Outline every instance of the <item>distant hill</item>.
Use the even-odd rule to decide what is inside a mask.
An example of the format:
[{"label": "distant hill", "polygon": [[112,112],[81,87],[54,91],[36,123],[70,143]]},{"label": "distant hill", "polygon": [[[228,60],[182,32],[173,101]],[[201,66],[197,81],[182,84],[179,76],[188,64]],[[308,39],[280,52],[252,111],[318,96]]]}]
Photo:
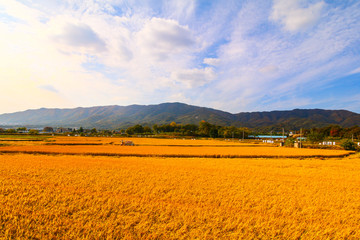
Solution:
[{"label": "distant hill", "polygon": [[288,129],[310,128],[315,127],[321,127],[326,126],[331,124],[335,124],[339,125],[343,127],[349,127],[357,125],[360,125],[360,114],[345,110],[334,110],[312,109],[293,109],[295,110],[285,111],[257,112],[245,113],[240,113],[236,114],[236,121],[244,124],[245,126],[253,128],[273,126],[278,127],[284,127]]},{"label": "distant hill", "polygon": [[197,124],[202,120],[218,125],[228,126],[232,125],[237,127],[242,126],[254,128],[259,128],[272,126],[279,127],[285,127],[289,129],[320,127],[332,124],[336,124],[346,127],[360,125],[360,114],[344,110],[301,109],[297,109],[289,111],[253,112],[247,112],[235,114],[209,108],[188,105],[181,103],[164,103],[156,105],[104,106],[83,108],[65,109],[48,109],[44,108],[0,115],[0,125],[5,126],[35,126],[42,127],[46,126],[61,127],[77,127],[107,129],[125,128],[137,124],[149,125],[158,124],[164,124],[174,122],[181,124]]}]

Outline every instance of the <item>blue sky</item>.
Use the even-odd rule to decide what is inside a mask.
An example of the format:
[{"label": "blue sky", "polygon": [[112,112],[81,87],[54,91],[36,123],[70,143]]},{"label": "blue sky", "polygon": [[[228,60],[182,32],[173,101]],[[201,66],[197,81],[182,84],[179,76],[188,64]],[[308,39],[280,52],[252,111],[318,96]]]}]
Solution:
[{"label": "blue sky", "polygon": [[131,1],[111,0],[107,1],[89,0],[85,1],[75,0],[0,0],[0,71],[1,95],[0,114],[44,107],[51,108],[66,108],[108,105],[155,104],[166,102],[182,102],[194,105],[210,107],[234,113],[253,111],[287,110],[301,108],[345,109],[360,113],[360,1],[291,0],[207,1],[184,0],[180,1]]}]

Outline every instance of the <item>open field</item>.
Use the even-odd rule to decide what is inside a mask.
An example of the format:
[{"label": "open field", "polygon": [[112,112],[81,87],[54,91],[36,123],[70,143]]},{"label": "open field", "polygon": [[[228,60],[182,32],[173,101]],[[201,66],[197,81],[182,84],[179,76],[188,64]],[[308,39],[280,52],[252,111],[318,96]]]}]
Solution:
[{"label": "open field", "polygon": [[358,155],[353,155],[344,159],[330,159],[326,160],[312,159],[303,160],[293,159],[242,159],[168,158],[124,157],[120,158],[83,156],[52,156],[13,154],[4,155],[0,156],[0,238],[8,239],[12,238],[65,239],[77,238],[174,239],[190,238],[209,239],[297,239],[360,239],[360,168]]},{"label": "open field", "polygon": [[[336,151],[326,150],[282,148],[223,141],[158,139],[131,139],[139,146],[129,147],[116,145],[121,139],[105,138],[69,138],[51,138],[43,142],[9,142],[10,146],[1,146],[0,150],[15,149],[12,154],[0,153],[0,239],[180,239],[360,239],[360,155],[354,154],[346,157],[334,158]],[[121,153],[133,151],[141,153],[140,157],[89,156],[83,153]],[[226,154],[232,158],[204,158],[199,154]],[[147,157],[148,154],[168,153],[172,156],[182,154],[183,158],[175,157]],[[241,151],[252,154],[253,158],[234,158]],[[44,154],[24,154],[15,152],[36,149]],[[316,155],[318,150],[323,154],[321,158],[311,158],[311,154]],[[181,141],[197,142],[190,145],[180,145]],[[193,158],[185,157],[189,153],[198,155]],[[75,142],[79,145],[60,145]],[[45,145],[49,143],[59,143],[59,145]],[[85,145],[98,142],[101,145]],[[45,154],[50,150],[57,154]],[[276,154],[283,153],[286,159]],[[266,153],[262,158],[254,157]],[[306,153],[310,154],[305,158],[301,158]]]},{"label": "open field", "polygon": [[[26,153],[49,154],[63,154],[74,155],[79,154],[101,156],[134,156],[171,157],[235,157],[239,158],[260,157],[277,157],[300,157],[304,158],[309,157],[340,157],[349,155],[352,152],[341,150],[315,149],[300,149],[294,148],[276,147],[264,144],[243,143],[238,141],[200,140],[166,139],[138,138],[125,139],[115,138],[97,138],[93,137],[89,138],[79,137],[55,137],[42,142],[37,141],[24,142],[26,141],[16,142],[3,142],[9,144],[0,147],[0,153]],[[122,140],[130,140],[134,142],[136,146],[120,146]]]},{"label": "open field", "polygon": [[79,154],[99,156],[138,156],[169,157],[235,157],[239,158],[260,157],[303,157],[339,157],[348,155],[349,151],[337,150],[311,149],[301,149],[272,147],[195,147],[161,146],[163,147],[149,146],[62,146],[43,145],[39,146],[5,146],[0,148],[0,153],[26,153],[49,154],[63,154],[74,155]]}]

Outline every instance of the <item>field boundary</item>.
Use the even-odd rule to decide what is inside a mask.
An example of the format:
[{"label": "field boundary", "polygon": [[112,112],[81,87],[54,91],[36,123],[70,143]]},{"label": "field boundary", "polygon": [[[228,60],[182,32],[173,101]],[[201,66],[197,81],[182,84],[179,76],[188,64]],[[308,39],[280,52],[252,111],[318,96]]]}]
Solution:
[{"label": "field boundary", "polygon": [[152,157],[175,158],[276,158],[290,158],[294,159],[315,158],[340,158],[347,157],[355,152],[350,152],[342,154],[332,155],[298,155],[294,156],[286,155],[229,155],[213,154],[205,155],[183,154],[179,155],[173,154],[149,154],[127,153],[103,153],[87,152],[83,153],[59,152],[34,151],[13,151],[5,150],[0,152],[0,154],[19,154],[42,155],[50,155],[57,156],[55,155],[88,156],[98,156],[121,157]]}]

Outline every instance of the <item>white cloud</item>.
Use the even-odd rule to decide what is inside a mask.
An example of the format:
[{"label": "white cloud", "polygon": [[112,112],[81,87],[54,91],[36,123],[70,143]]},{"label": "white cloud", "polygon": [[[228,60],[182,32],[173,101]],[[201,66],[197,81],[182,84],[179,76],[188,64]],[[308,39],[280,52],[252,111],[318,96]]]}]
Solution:
[{"label": "white cloud", "polygon": [[203,62],[208,65],[216,66],[219,65],[220,61],[220,59],[216,58],[205,58]]},{"label": "white cloud", "polygon": [[72,47],[77,48],[81,47],[82,48],[90,48],[96,51],[105,51],[106,49],[106,45],[104,41],[87,25],[82,23],[83,24],[77,24],[67,23],[64,27],[63,31],[61,35],[53,36],[56,41],[64,43]]},{"label": "white cloud", "polygon": [[321,16],[322,11],[325,5],[326,4],[322,1],[312,4],[306,4],[300,5],[305,1],[295,0],[274,0],[273,9],[270,19],[278,22],[284,25],[285,29],[289,30],[294,32],[304,30],[316,24],[319,20]]},{"label": "white cloud", "polygon": [[190,30],[185,26],[180,26],[177,21],[172,20],[157,18],[153,18],[146,22],[142,30],[137,33],[137,39],[138,45],[141,49],[140,50],[149,55],[157,60],[165,61],[173,54],[177,54],[182,52],[190,48],[195,42],[193,38]]},{"label": "white cloud", "polygon": [[183,84],[187,87],[190,88],[194,88],[203,86],[208,83],[212,81],[216,78],[216,74],[212,68],[207,68],[203,69],[190,69],[180,70],[172,73],[171,77],[175,82]]},{"label": "white cloud", "polygon": [[38,10],[29,8],[22,4],[16,1],[0,0],[0,6],[4,7],[4,12],[10,16],[11,16],[19,20],[24,21],[21,23],[26,23],[37,24],[38,22],[44,15],[39,11]]}]

